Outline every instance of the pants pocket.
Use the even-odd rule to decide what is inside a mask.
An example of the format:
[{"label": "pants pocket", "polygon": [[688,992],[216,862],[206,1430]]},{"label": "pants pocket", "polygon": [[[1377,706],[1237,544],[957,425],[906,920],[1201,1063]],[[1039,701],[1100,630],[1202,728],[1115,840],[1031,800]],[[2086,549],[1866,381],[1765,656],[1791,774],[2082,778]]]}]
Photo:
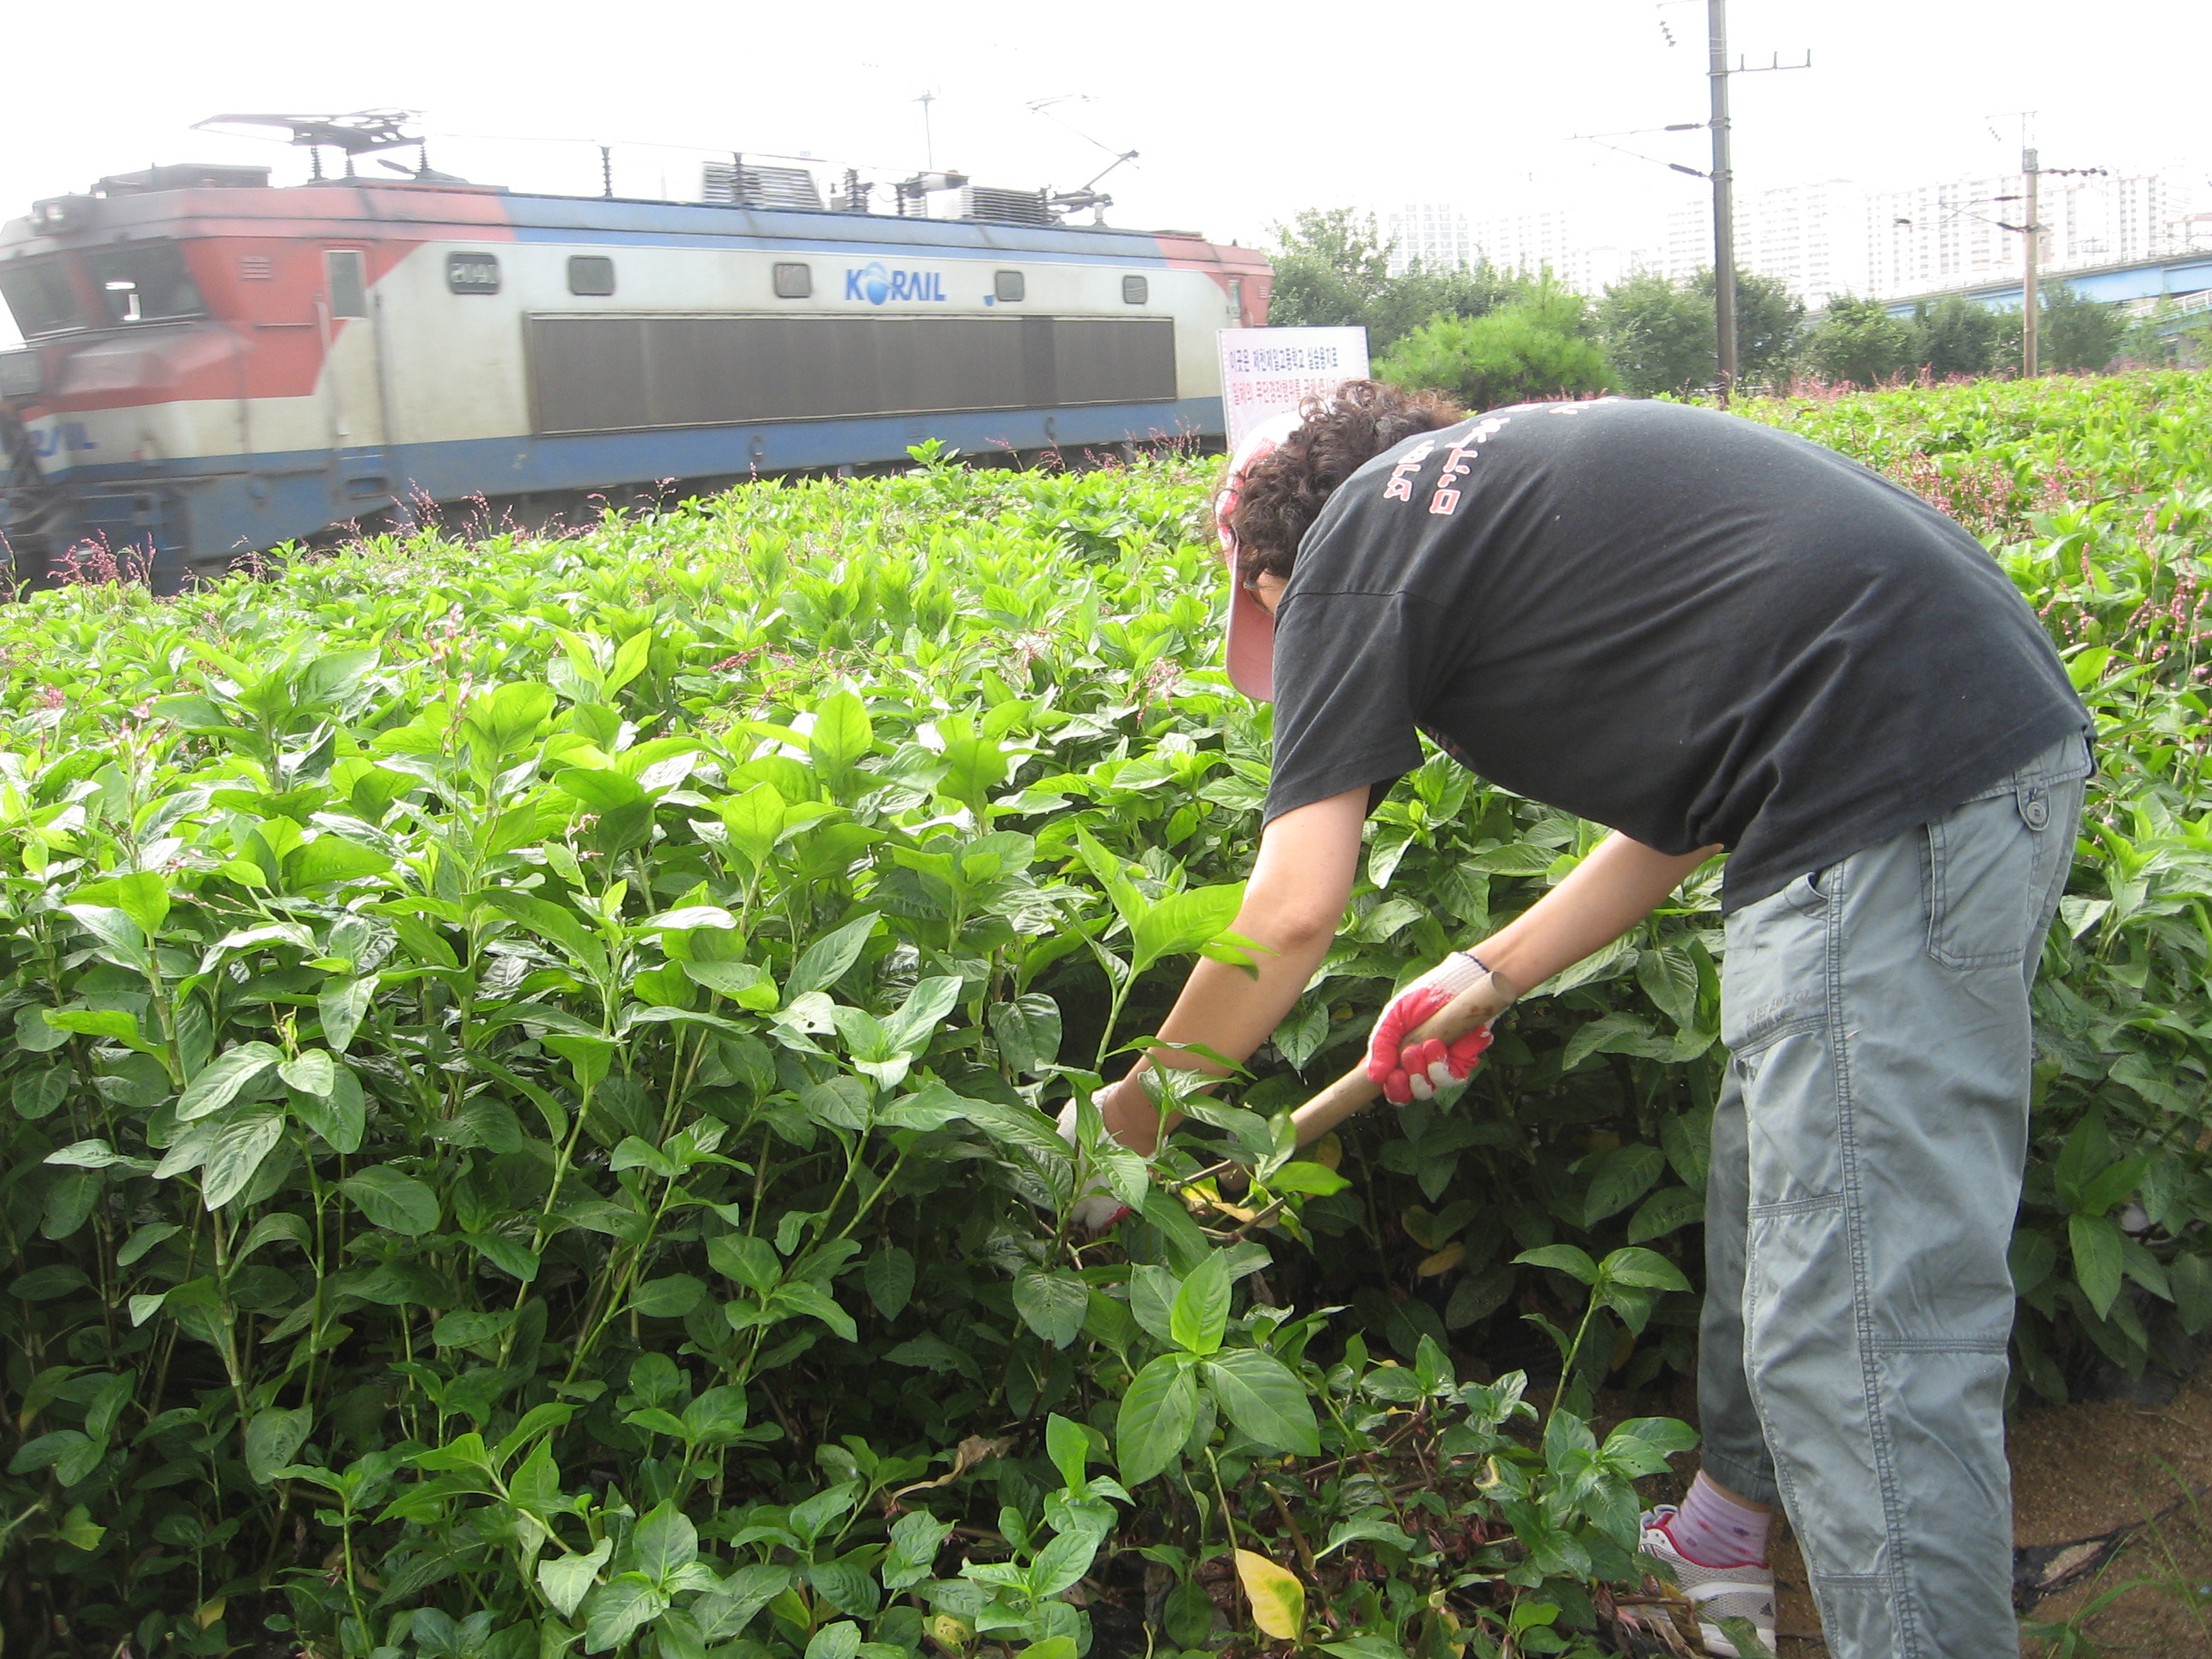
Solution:
[{"label": "pants pocket", "polygon": [[1929,956],[1948,967],[1960,969],[2020,965],[2024,960],[2037,893],[2036,843],[2051,820],[2051,789],[2040,781],[1967,801],[1923,828],[1923,880]]}]

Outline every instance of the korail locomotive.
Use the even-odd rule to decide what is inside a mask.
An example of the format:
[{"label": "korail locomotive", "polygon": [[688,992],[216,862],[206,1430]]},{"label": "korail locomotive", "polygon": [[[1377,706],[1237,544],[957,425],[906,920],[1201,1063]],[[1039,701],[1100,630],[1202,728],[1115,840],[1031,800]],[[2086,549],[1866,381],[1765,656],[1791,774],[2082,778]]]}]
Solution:
[{"label": "korail locomotive", "polygon": [[[0,356],[0,532],[20,582],[98,550],[143,564],[165,591],[258,551],[346,527],[401,526],[460,503],[540,516],[646,488],[708,487],[767,474],[895,464],[927,438],[972,454],[1103,452],[1169,439],[1218,440],[1224,428],[1215,331],[1264,324],[1271,270],[1260,253],[1182,234],[1062,223],[1071,198],[971,187],[957,175],[925,174],[890,187],[886,211],[854,174],[823,183],[807,166],[708,165],[700,203],[515,193],[418,168],[386,179],[355,173],[356,155],[411,142],[392,122],[365,118],[218,118],[287,123],[318,158],[313,181],[276,188],[260,167],[168,166],[105,179],[87,193],[46,200],[0,229],[0,289],[27,343]],[[923,216],[925,206],[957,189],[961,216]],[[322,146],[344,153],[344,177],[322,177]]]}]

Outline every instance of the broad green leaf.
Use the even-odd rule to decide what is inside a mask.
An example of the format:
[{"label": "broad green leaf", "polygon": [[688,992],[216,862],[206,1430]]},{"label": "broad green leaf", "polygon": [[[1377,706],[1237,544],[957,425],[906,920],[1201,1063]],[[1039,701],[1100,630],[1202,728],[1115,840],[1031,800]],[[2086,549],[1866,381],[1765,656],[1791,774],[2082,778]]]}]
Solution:
[{"label": "broad green leaf", "polygon": [[1049,996],[1030,992],[1007,1002],[993,1003],[988,1010],[988,1022],[1005,1062],[1018,1071],[1036,1075],[1057,1058],[1062,1036],[1062,1021],[1059,1006]]},{"label": "broad green leaf", "polygon": [[1013,1283],[1012,1297],[1016,1309],[1030,1328],[1057,1348],[1066,1348],[1082,1332],[1090,1294],[1083,1281],[1065,1270],[1030,1268],[1018,1274]]},{"label": "broad green leaf", "polygon": [[657,1583],[664,1584],[697,1557],[697,1533],[692,1522],[672,1502],[663,1502],[639,1521],[629,1544],[629,1565]]},{"label": "broad green leaf", "polygon": [[1131,927],[1133,970],[1139,973],[1164,957],[1196,953],[1227,929],[1241,906],[1244,890],[1240,884],[1195,888],[1167,895],[1145,910]]},{"label": "broad green leaf", "polygon": [[1643,1243],[1704,1219],[1705,1200],[1702,1194],[1685,1186],[1662,1188],[1645,1200],[1631,1219],[1627,1234],[1630,1243]]},{"label": "broad green leaf", "polygon": [[359,1149],[366,1132],[366,1103],[358,1077],[349,1066],[337,1064],[331,1067],[330,1089],[325,1097],[303,1092],[291,1097],[294,1114],[337,1152],[349,1155]]},{"label": "broad green leaf", "polygon": [[1132,1488],[1166,1469],[1176,1457],[1197,1425],[1200,1407],[1199,1391],[1185,1355],[1164,1354],[1151,1361],[1133,1377],[1120,1404],[1115,1424],[1116,1457],[1124,1485]]},{"label": "broad green leaf", "polygon": [[1318,1427],[1306,1391],[1295,1375],[1280,1360],[1257,1348],[1225,1349],[1206,1358],[1201,1369],[1206,1382],[1225,1417],[1248,1438],[1273,1449],[1310,1456],[1319,1454]]},{"label": "broad green leaf", "polygon": [[[690,1610],[704,1639],[715,1642],[726,1641],[738,1635],[761,1608],[790,1586],[793,1576],[790,1567],[771,1564],[744,1565],[725,1579],[720,1588],[693,1603]],[[901,1521],[925,1518],[923,1512],[915,1511]]]},{"label": "broad green leaf", "polygon": [[955,976],[931,976],[918,981],[900,1007],[883,1023],[893,1051],[917,1054],[925,1048],[941,1022],[957,1003],[963,981]]},{"label": "broad green leaf", "polygon": [[325,834],[301,849],[288,860],[287,880],[293,888],[303,890],[381,875],[392,868],[392,860],[388,854],[334,834]]},{"label": "broad green leaf", "polygon": [[671,1602],[667,1592],[643,1574],[627,1572],[617,1576],[594,1592],[587,1607],[584,1650],[587,1655],[605,1652],[624,1644],[635,1632],[666,1611]]},{"label": "broad green leaf", "polygon": [[871,751],[874,740],[872,725],[862,700],[848,690],[836,693],[817,706],[807,744],[809,757],[819,775],[841,795],[846,793],[855,774],[855,763]]},{"label": "broad green leaf", "polygon": [[495,1340],[514,1324],[519,1310],[511,1308],[497,1311],[458,1311],[443,1314],[434,1323],[431,1334],[433,1344],[440,1347],[461,1346]]},{"label": "broad green leaf", "polygon": [[1591,1163],[1591,1179],[1584,1203],[1583,1225],[1589,1228],[1639,1200],[1656,1182],[1665,1166],[1664,1154],[1656,1147],[1639,1143],[1615,1147],[1595,1155]]},{"label": "broad green leaf", "polygon": [[374,1226],[415,1237],[436,1229],[441,1211],[437,1194],[426,1184],[386,1164],[363,1170],[340,1183],[340,1188]]},{"label": "broad green leaf", "polygon": [[641,1282],[632,1292],[630,1306],[639,1313],[649,1317],[676,1318],[687,1314],[708,1295],[704,1282],[688,1273],[674,1273]]},{"label": "broad green leaf", "polygon": [[1694,1024],[1700,981],[1696,963],[1687,951],[1674,945],[1644,951],[1638,957],[1637,974],[1638,982],[1657,1006],[1680,1028]]},{"label": "broad green leaf", "polygon": [[653,629],[649,626],[639,630],[623,641],[615,653],[611,665],[604,679],[604,692],[610,696],[631,682],[647,667],[653,639]]},{"label": "broad green leaf", "polygon": [[1091,1452],[1091,1433],[1084,1426],[1055,1413],[1048,1417],[1046,1433],[1048,1455],[1062,1479],[1064,1488],[1079,1492],[1086,1484],[1087,1466]]},{"label": "broad green leaf", "polygon": [[781,1285],[774,1293],[774,1300],[799,1313],[816,1318],[848,1343],[859,1340],[856,1322],[830,1295],[811,1282],[798,1280]]},{"label": "broad green leaf", "polygon": [[481,894],[482,902],[509,916],[556,946],[594,978],[605,978],[610,969],[605,945],[586,926],[586,920],[572,910],[519,891],[493,888]]},{"label": "broad green leaf", "polygon": [[1558,1243],[1522,1252],[1513,1258],[1516,1263],[1553,1268],[1567,1273],[1587,1285],[1595,1284],[1598,1275],[1598,1267],[1587,1253],[1574,1246]]},{"label": "broad green leaf", "polygon": [[1233,1553],[1238,1577],[1252,1608],[1255,1625],[1265,1634],[1278,1640],[1297,1641],[1304,1632],[1305,1597],[1304,1587],[1297,1577],[1263,1556],[1240,1547]]},{"label": "broad green leaf", "polygon": [[773,1012],[781,1001],[777,988],[765,969],[753,963],[731,961],[686,961],[680,964],[685,975],[697,983],[733,1000],[748,1011]]},{"label": "broad green leaf", "polygon": [[525,1283],[533,1282],[541,1266],[537,1254],[520,1238],[471,1231],[464,1235],[466,1243],[500,1270]]},{"label": "broad green leaf", "polygon": [[200,1167],[204,1204],[210,1211],[222,1207],[246,1188],[264,1158],[283,1138],[284,1121],[283,1115],[273,1111],[245,1112],[225,1122],[212,1139]]},{"label": "broad green leaf", "polygon": [[612,1556],[613,1540],[603,1538],[588,1553],[574,1553],[540,1562],[536,1571],[537,1583],[550,1605],[564,1619],[571,1616],[594,1583],[599,1569]]},{"label": "broad green leaf", "polygon": [[2075,1276],[2096,1316],[2106,1317],[2120,1290],[2124,1266],[2123,1237],[2116,1222],[2109,1217],[2075,1214],[2069,1218],[2069,1237],[2072,1249]]},{"label": "broad green leaf", "polygon": [[1060,1595],[1081,1580],[1096,1559],[1101,1540],[1097,1534],[1078,1530],[1060,1534],[1038,1553],[1029,1571],[1027,1589],[1032,1596],[1042,1598]]},{"label": "broad green leaf", "polygon": [[258,1412],[248,1420],[244,1437],[244,1455],[249,1474],[259,1484],[268,1485],[276,1478],[278,1470],[292,1463],[300,1447],[305,1443],[313,1424],[313,1412],[304,1406],[289,1409],[266,1407]]},{"label": "broad green leaf", "polygon": [[252,1040],[224,1050],[188,1082],[176,1105],[179,1121],[188,1121],[216,1113],[231,1103],[242,1090],[285,1058],[280,1051],[265,1042]]},{"label": "broad green leaf", "polygon": [[878,918],[874,913],[866,913],[817,939],[799,954],[784,985],[784,1000],[787,1002],[804,993],[822,990],[840,980],[859,957]]},{"label": "broad green leaf", "polygon": [[373,974],[356,977],[335,977],[326,981],[317,1000],[324,1041],[335,1053],[345,1054],[374,1000],[380,977]]},{"label": "broad green leaf", "polygon": [[1176,1345],[1194,1354],[1213,1354],[1221,1346],[1231,1304],[1231,1282],[1223,1255],[1213,1252],[1184,1279],[1176,1296],[1170,1312],[1170,1333]]},{"label": "broad green leaf", "polygon": [[1612,1283],[1657,1290],[1688,1291],[1692,1286],[1675,1265],[1656,1252],[1633,1245],[1610,1252],[1599,1266],[1600,1275]]},{"label": "broad green leaf", "polygon": [[899,1245],[887,1244],[879,1246],[862,1267],[862,1282],[872,1302],[886,1319],[896,1317],[909,1303],[915,1281],[915,1262],[911,1254]]},{"label": "broad green leaf", "polygon": [[319,1097],[329,1097],[335,1086],[336,1068],[330,1053],[319,1048],[302,1051],[295,1059],[278,1063],[277,1074],[289,1086]]},{"label": "broad green leaf", "polygon": [[167,884],[159,873],[140,871],[111,877],[79,888],[72,896],[75,902],[107,907],[120,910],[149,939],[158,935],[170,909],[171,902]]}]

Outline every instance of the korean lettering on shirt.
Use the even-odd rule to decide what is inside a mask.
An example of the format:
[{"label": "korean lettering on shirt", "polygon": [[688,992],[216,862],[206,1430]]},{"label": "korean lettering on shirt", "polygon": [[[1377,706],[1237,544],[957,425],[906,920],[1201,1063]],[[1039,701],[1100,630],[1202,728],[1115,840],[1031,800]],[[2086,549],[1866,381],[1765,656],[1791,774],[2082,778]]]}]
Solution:
[{"label": "korean lettering on shirt", "polygon": [[1413,498],[1412,477],[1435,447],[1431,441],[1423,441],[1393,467],[1383,494],[1383,499],[1411,501]]},{"label": "korean lettering on shirt", "polygon": [[1462,493],[1451,487],[1455,480],[1469,473],[1472,469],[1467,463],[1477,456],[1477,445],[1486,441],[1507,423],[1503,417],[1492,416],[1477,423],[1445,456],[1428,509],[1431,514],[1447,516],[1454,513],[1460,503]]}]

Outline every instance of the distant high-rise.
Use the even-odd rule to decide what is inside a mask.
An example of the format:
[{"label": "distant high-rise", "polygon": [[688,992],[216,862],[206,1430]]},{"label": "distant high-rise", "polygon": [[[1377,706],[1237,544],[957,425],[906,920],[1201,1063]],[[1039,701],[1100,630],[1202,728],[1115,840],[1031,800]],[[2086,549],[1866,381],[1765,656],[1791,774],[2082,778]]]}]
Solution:
[{"label": "distant high-rise", "polygon": [[[1871,191],[1850,179],[1738,190],[1736,240],[1740,265],[1778,280],[1815,310],[1842,295],[1894,299],[2005,280],[2021,270],[2021,236],[2009,227],[2025,220],[2025,179],[2016,173]],[[1392,269],[1449,269],[1485,262],[1504,270],[1550,273],[1563,284],[1591,295],[1644,268],[1685,279],[1712,264],[1711,205],[1700,198],[1676,207],[1648,246],[1636,246],[1615,217],[1540,202],[1518,211],[1489,213],[1451,204],[1412,204],[1381,213],[1382,228],[1393,240]],[[2212,190],[2192,171],[2174,167],[2124,175],[2044,173],[2040,185],[2045,269],[2059,273],[2212,248]]]},{"label": "distant high-rise", "polygon": [[1445,204],[1409,204],[1378,210],[1378,223],[1391,243],[1390,270],[1401,275],[1417,263],[1426,270],[1469,268],[1485,263],[1497,269],[1534,276],[1548,270],[1560,283],[1581,292],[1596,294],[1643,264],[1641,252],[1586,235],[1579,216],[1565,209],[1546,208],[1475,220],[1462,208]]},{"label": "distant high-rise", "polygon": [[1381,228],[1391,245],[1389,268],[1392,275],[1402,275],[1416,263],[1427,270],[1456,270],[1479,262],[1470,234],[1468,219],[1463,210],[1448,204],[1406,204],[1380,212]]}]

